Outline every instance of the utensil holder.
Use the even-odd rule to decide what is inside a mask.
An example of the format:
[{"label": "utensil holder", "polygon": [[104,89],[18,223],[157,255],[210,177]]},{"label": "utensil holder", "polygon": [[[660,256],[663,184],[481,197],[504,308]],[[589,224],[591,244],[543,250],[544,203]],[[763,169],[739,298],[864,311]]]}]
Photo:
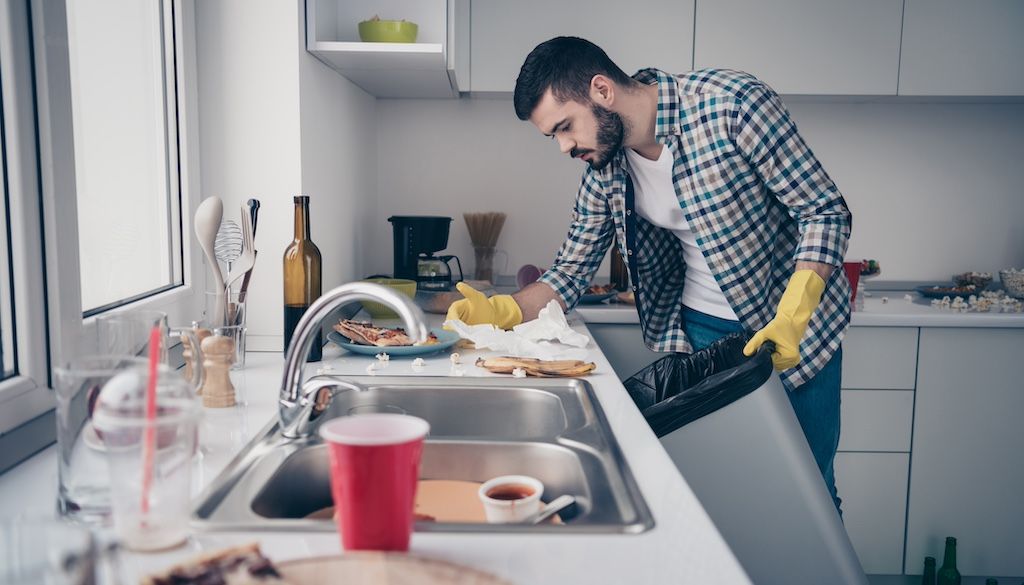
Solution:
[{"label": "utensil holder", "polygon": [[475,262],[474,277],[475,280],[485,280],[493,283],[493,264],[495,251],[495,247],[474,247]]}]

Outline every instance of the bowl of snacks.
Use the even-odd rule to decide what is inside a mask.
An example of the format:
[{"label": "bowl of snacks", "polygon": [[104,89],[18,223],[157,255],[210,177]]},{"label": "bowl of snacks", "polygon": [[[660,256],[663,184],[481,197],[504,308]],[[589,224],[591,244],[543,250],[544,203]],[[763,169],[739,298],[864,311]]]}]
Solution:
[{"label": "bowl of snacks", "polygon": [[418,32],[418,24],[403,20],[383,20],[376,15],[370,19],[358,23],[358,31],[361,42],[415,43]]},{"label": "bowl of snacks", "polygon": [[978,291],[984,290],[992,281],[993,275],[987,272],[974,272],[972,271],[953,275],[952,279],[955,285],[959,287],[974,285]]},{"label": "bowl of snacks", "polygon": [[1020,270],[1015,268],[1000,270],[1000,281],[1007,295],[1019,299],[1024,299],[1024,270]]}]

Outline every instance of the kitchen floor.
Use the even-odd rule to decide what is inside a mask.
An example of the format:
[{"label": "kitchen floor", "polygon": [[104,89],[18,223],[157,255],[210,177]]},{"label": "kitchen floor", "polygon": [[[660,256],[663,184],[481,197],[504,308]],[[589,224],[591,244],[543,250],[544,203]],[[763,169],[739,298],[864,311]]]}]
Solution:
[{"label": "kitchen floor", "polygon": [[[869,575],[868,580],[871,585],[921,585],[921,576],[899,575]],[[1024,577],[997,577],[999,585],[1024,585]],[[962,578],[961,585],[985,585],[986,577],[965,577]]]}]

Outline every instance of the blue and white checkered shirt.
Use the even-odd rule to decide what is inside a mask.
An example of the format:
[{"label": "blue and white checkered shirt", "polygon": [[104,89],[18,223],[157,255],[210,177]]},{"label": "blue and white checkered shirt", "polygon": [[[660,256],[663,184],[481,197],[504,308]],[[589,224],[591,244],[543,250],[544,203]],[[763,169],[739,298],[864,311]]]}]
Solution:
[{"label": "blue and white checkered shirt", "polygon": [[[853,219],[838,189],[803,140],[777,93],[750,74],[710,68],[675,76],[647,68],[633,76],[638,81],[659,86],[655,138],[674,155],[673,177],[679,204],[703,254],[725,296],[745,328],[755,332],[774,318],[779,301],[798,260],[842,266]],[[635,212],[629,163],[621,150],[603,170],[587,169],[578,192],[569,233],[553,265],[539,280],[550,285],[571,309],[578,302],[612,242],[616,241],[628,264],[646,346],[658,352],[693,352],[683,328],[681,299],[686,267],[680,242],[673,233],[650,224]],[[833,271],[801,344],[801,362],[780,375],[790,391],[815,376],[838,349],[850,318],[850,287],[842,268]]]}]

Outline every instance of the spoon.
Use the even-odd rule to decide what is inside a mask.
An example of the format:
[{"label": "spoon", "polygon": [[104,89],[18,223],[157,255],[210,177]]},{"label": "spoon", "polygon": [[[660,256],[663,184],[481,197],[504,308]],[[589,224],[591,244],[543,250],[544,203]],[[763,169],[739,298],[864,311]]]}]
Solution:
[{"label": "spoon", "polygon": [[562,495],[550,502],[535,516],[527,520],[527,523],[534,524],[538,524],[575,502],[575,497],[571,495]]},{"label": "spoon", "polygon": [[214,279],[215,300],[213,309],[213,313],[210,317],[210,325],[214,327],[223,325],[224,313],[224,279],[219,265],[215,256],[215,241],[223,216],[223,203],[219,197],[212,196],[203,200],[197,208],[194,217],[194,230],[198,241],[205,255]]}]

